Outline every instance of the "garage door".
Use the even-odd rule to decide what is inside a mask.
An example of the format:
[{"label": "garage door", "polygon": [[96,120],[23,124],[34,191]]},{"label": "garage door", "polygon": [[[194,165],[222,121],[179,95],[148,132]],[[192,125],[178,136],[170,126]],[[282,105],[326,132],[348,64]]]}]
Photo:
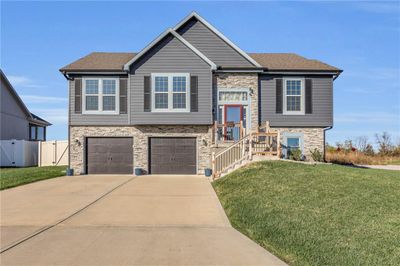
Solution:
[{"label": "garage door", "polygon": [[155,174],[196,174],[196,138],[150,138],[149,150],[150,158],[150,173]]},{"label": "garage door", "polygon": [[133,142],[132,138],[87,138],[86,146],[87,156],[87,174],[133,174]]}]

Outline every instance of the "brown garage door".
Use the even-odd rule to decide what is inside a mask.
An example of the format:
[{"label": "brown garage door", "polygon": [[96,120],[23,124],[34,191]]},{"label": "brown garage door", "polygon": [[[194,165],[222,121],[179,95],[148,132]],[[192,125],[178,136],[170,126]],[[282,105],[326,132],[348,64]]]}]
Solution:
[{"label": "brown garage door", "polygon": [[150,173],[155,174],[196,174],[196,138],[150,138],[149,150],[150,160]]},{"label": "brown garage door", "polygon": [[132,138],[94,138],[89,137],[91,138],[87,138],[86,146],[87,156],[87,174],[133,174],[133,142]]}]

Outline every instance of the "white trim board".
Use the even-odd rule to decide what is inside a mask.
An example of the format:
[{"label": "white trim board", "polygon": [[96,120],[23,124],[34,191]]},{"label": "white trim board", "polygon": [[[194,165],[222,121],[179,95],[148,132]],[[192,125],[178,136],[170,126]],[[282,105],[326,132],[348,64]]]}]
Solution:
[{"label": "white trim board", "polygon": [[210,65],[212,70],[216,70],[217,68],[216,64],[206,57],[206,56],[193,46],[180,35],[173,30],[173,29],[169,28],[160,35],[142,50],[128,62],[124,65],[124,70],[129,70],[130,65],[134,63],[136,61],[155,45],[159,42],[165,37],[169,34],[171,34],[180,41],[197,55],[207,63]]},{"label": "white trim board", "polygon": [[245,52],[242,50],[231,41],[208,22],[198,14],[194,11],[186,17],[173,28],[174,32],[178,29],[189,20],[193,17],[194,17],[202,23],[219,37],[223,40],[240,54],[250,62],[257,67],[263,68],[262,67],[259,63],[258,63]]}]

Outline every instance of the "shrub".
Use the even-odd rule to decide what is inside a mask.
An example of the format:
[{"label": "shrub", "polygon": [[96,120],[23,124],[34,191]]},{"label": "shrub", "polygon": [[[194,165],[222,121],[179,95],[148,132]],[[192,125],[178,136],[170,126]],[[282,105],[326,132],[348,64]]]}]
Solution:
[{"label": "shrub", "polygon": [[289,159],[296,161],[301,161],[303,157],[302,155],[302,151],[299,149],[295,149],[290,151]]},{"label": "shrub", "polygon": [[322,162],[324,158],[323,159],[323,155],[316,147],[314,150],[310,150],[311,156],[314,161],[318,162]]}]

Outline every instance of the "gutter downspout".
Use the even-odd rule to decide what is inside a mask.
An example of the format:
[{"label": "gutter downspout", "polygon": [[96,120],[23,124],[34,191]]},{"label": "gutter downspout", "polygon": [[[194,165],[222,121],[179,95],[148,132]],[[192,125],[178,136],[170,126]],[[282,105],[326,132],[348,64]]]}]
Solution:
[{"label": "gutter downspout", "polygon": [[324,146],[323,150],[324,154],[324,162],[326,162],[326,131],[327,131],[333,128],[333,126],[328,126],[330,127],[327,127],[323,129],[324,133],[323,140],[324,138]]}]

